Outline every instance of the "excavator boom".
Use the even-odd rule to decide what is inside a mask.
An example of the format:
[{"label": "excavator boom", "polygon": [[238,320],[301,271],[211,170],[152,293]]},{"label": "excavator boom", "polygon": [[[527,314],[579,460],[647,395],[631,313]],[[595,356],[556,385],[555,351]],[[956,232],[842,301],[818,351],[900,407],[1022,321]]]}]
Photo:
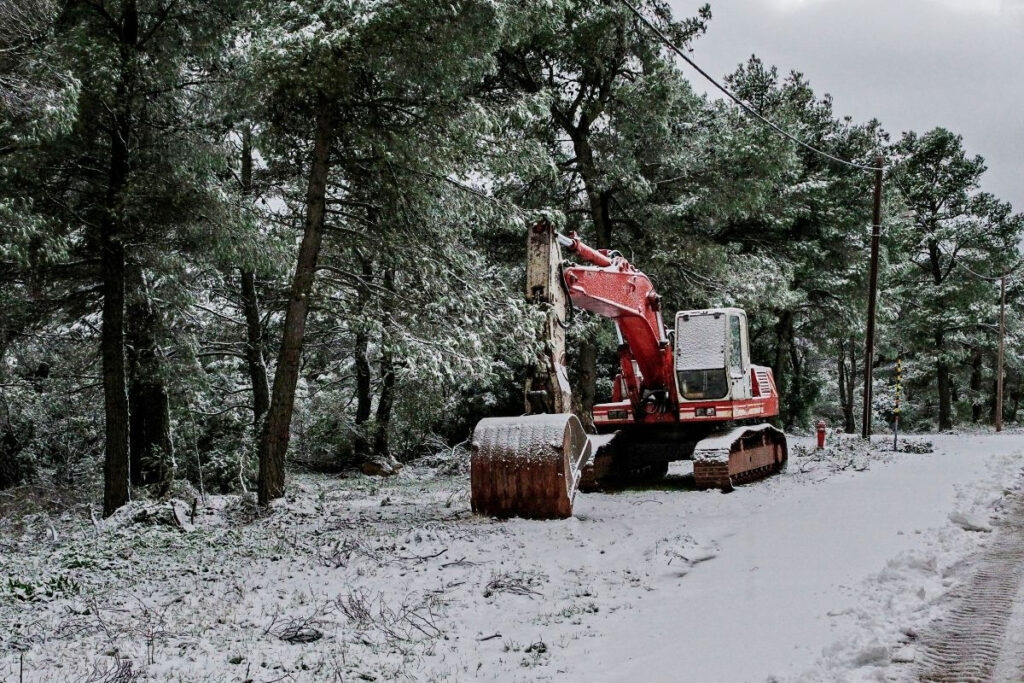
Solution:
[{"label": "excavator boom", "polygon": [[[673,380],[673,357],[661,313],[661,299],[648,276],[636,269],[624,258],[618,255],[611,257],[598,253],[603,258],[591,265],[572,265],[563,269],[563,278],[573,304],[580,308],[613,320],[629,353],[622,356],[622,370],[630,385],[629,393],[637,410],[644,394],[656,391],[664,392],[669,401],[675,398],[675,384]],[[570,250],[586,259],[590,248],[584,245],[572,234]],[[638,375],[632,370],[633,361],[639,371]]]}]

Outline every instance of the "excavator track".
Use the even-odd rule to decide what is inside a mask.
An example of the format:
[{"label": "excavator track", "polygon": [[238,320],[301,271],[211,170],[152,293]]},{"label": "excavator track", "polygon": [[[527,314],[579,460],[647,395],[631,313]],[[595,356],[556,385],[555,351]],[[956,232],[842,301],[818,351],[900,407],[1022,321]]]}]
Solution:
[{"label": "excavator track", "polygon": [[590,437],[595,444],[590,461],[585,468],[580,486],[583,492],[595,492],[604,489],[649,482],[664,477],[670,461],[693,459],[695,486],[702,489],[717,488],[728,490],[734,486],[751,482],[773,475],[785,467],[788,450],[784,433],[768,424],[742,426],[710,433],[693,430],[680,430],[652,441],[643,437],[651,435],[638,431]]},{"label": "excavator track", "polygon": [[710,436],[697,444],[693,452],[695,484],[699,488],[717,488],[730,491],[733,486],[758,480],[778,472],[785,467],[788,457],[788,446],[783,432],[768,424],[740,427]]},{"label": "excavator track", "polygon": [[580,485],[580,490],[587,493],[653,482],[662,479],[667,472],[670,460],[685,458],[674,457],[666,449],[663,443],[651,443],[635,440],[635,435],[617,431],[611,434],[589,436],[593,445],[591,457],[584,470]]},{"label": "excavator track", "polygon": [[534,519],[557,519],[571,517],[574,496],[578,488],[583,468],[590,456],[591,444],[578,418],[570,413],[556,413],[504,418],[489,418],[481,420],[474,430],[471,455],[471,507],[476,513],[498,517],[516,516]]}]

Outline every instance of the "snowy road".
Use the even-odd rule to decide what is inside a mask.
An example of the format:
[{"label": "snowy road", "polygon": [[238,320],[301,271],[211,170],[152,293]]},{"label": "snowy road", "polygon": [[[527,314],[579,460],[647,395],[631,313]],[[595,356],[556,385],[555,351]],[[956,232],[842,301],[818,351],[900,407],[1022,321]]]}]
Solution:
[{"label": "snowy road", "polygon": [[1000,525],[997,538],[981,553],[970,561],[970,577],[950,595],[953,603],[950,613],[941,617],[923,633],[919,645],[922,652],[922,663],[913,671],[908,671],[908,676],[924,681],[958,683],[964,681],[1007,681],[1018,682],[1024,680],[1024,554],[1024,500],[1018,499]]},{"label": "snowy road", "polygon": [[714,502],[714,516],[704,517],[698,509],[684,521],[686,527],[716,538],[719,549],[716,559],[698,565],[674,586],[666,580],[656,599],[604,629],[600,644],[587,653],[580,677],[611,681],[645,677],[652,680],[764,680],[769,676],[819,678],[826,674],[846,679],[860,675],[875,677],[874,667],[889,663],[889,650],[896,644],[901,628],[909,628],[935,605],[930,602],[955,581],[956,562],[986,540],[949,523],[949,513],[961,512],[986,518],[1020,468],[1020,443],[1016,438],[938,437],[936,454],[899,457],[863,472],[839,474],[812,485],[796,485],[784,478],[752,487]]},{"label": "snowy road", "polygon": [[[50,534],[47,520],[31,520],[19,538],[2,539],[9,551],[0,555],[0,571],[22,583],[60,587],[53,600],[26,602],[0,596],[0,681],[18,680],[14,646],[23,647],[28,681],[73,681],[130,661],[143,680],[206,681],[244,680],[567,681],[852,681],[913,680],[934,663],[945,624],[1010,529],[1008,511],[1019,504],[1024,434],[936,436],[933,453],[916,454],[838,447],[820,459],[814,454],[793,457],[787,473],[727,494],[682,490],[678,475],[663,488],[579,496],[574,518],[558,522],[498,521],[473,516],[468,509],[467,478],[414,468],[391,480],[298,476],[272,516],[252,519],[233,497],[213,497],[190,531],[136,522],[139,510],[130,508],[94,530],[88,520]],[[1011,681],[1024,605],[1001,616],[1011,637],[995,670]],[[316,629],[321,638],[296,644],[287,637],[297,626]]]}]

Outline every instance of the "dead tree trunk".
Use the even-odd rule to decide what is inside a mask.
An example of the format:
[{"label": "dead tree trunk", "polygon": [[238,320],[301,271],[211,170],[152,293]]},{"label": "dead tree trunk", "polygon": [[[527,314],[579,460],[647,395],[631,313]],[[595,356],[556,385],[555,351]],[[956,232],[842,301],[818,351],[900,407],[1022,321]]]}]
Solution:
[{"label": "dead tree trunk", "polygon": [[[945,350],[945,335],[941,323],[937,321],[937,326],[934,330],[934,351],[938,358],[936,365],[937,387],[939,405],[938,426],[939,430],[947,430],[952,429],[952,390],[949,365],[943,358]],[[941,260],[942,253],[936,240],[932,239],[928,243],[929,262],[935,287],[940,287],[945,278],[942,267]]]},{"label": "dead tree trunk", "polygon": [[790,363],[792,370],[792,379],[789,403],[790,409],[786,411],[785,428],[790,429],[795,427],[797,418],[802,415],[805,408],[805,400],[803,384],[803,364],[796,341],[792,317],[788,329],[787,344],[789,348]]},{"label": "dead tree trunk", "polygon": [[952,429],[952,389],[950,381],[950,373],[948,365],[944,361],[939,361],[936,366],[937,372],[937,383],[939,398],[939,405],[938,426],[940,430],[948,430]]},{"label": "dead tree trunk", "polygon": [[102,311],[101,351],[105,418],[105,451],[103,515],[108,516],[130,500],[129,405],[126,384],[124,328],[125,304],[125,223],[121,214],[122,194],[126,186],[130,170],[131,104],[134,88],[133,61],[139,37],[139,20],[134,0],[126,0],[123,6],[119,37],[120,71],[116,89],[116,106],[110,131],[110,152],[105,204],[100,224],[99,244],[103,298]]},{"label": "dead tree trunk", "polygon": [[104,515],[108,516],[130,500],[129,479],[130,473],[129,450],[129,407],[126,383],[124,348],[124,250],[120,240],[105,230],[101,248],[103,305],[102,310],[101,352],[104,395],[105,433],[104,498]]},{"label": "dead tree trunk", "polygon": [[328,101],[321,95],[315,118],[314,151],[309,173],[306,201],[306,219],[288,304],[276,369],[269,411],[263,427],[259,447],[258,502],[264,505],[284,494],[285,475],[284,464],[290,437],[290,428],[294,407],[295,392],[301,360],[310,295],[322,240],[326,205],[326,189],[330,166],[330,148],[335,135],[332,113]]},{"label": "dead tree trunk", "polygon": [[394,370],[393,355],[391,351],[387,349],[383,351],[380,363],[381,373],[381,391],[375,416],[375,428],[373,448],[375,455],[390,458],[389,426],[394,403],[395,374]]},{"label": "dead tree trunk", "polygon": [[855,405],[854,404],[856,379],[859,375],[857,365],[858,351],[853,339],[851,339],[849,347],[850,369],[846,400],[846,406],[848,406],[849,414],[845,420],[845,432],[852,434],[857,432]]}]

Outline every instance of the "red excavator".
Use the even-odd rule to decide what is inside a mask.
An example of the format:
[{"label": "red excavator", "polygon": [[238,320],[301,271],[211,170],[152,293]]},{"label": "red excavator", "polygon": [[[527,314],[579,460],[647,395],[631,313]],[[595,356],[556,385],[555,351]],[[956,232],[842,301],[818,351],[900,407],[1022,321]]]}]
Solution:
[{"label": "red excavator", "polygon": [[[750,364],[746,314],[737,308],[678,311],[672,332],[665,328],[660,299],[650,279],[616,251],[588,247],[575,234],[559,235],[547,220],[538,221],[528,232],[526,298],[546,311],[542,351],[526,382],[525,416],[481,419],[473,433],[471,463],[471,501],[474,512],[502,517],[561,518],[570,516],[577,489],[594,489],[628,480],[664,476],[671,461],[692,459],[696,487],[725,489],[778,472],[787,462],[787,444],[783,433],[763,420],[778,415],[779,397],[770,368]],[[620,371],[614,379],[612,401],[593,407],[592,420],[597,435],[588,435],[573,410],[565,356],[565,335],[569,303],[615,321]],[[576,255],[585,265],[562,261],[562,248]]]}]

